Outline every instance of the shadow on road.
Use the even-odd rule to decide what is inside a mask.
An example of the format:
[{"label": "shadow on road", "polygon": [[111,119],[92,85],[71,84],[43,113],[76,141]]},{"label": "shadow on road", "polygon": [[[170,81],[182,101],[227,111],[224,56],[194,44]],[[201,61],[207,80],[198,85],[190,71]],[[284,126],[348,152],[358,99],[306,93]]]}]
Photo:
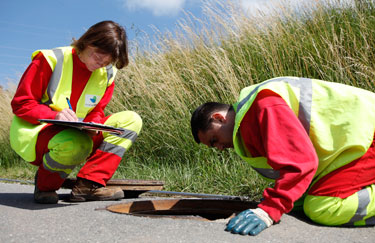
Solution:
[{"label": "shadow on road", "polygon": [[303,211],[304,210],[293,210],[287,214],[295,218],[308,224],[318,226],[318,224],[314,223],[312,220],[307,217]]},{"label": "shadow on road", "polygon": [[[33,197],[33,193],[0,193],[0,205],[30,210],[40,210],[52,208],[63,207],[75,205],[76,204],[39,204],[35,203]],[[65,202],[68,197],[69,199],[69,194],[59,194],[59,200],[64,200]]]}]

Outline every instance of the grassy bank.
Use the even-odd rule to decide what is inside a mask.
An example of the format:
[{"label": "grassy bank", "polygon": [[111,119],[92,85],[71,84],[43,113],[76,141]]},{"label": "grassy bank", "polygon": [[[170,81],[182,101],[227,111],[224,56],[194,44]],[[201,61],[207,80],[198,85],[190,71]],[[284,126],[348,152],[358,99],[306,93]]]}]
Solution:
[{"label": "grassy bank", "polygon": [[[256,199],[267,184],[258,178],[254,172],[232,152],[220,153],[212,149],[195,144],[191,136],[189,121],[191,112],[200,104],[207,101],[234,102],[241,88],[278,76],[295,76],[315,78],[348,84],[374,91],[373,79],[375,72],[374,60],[375,24],[375,5],[373,1],[363,1],[361,6],[328,5],[320,6],[313,9],[306,7],[296,12],[288,9],[261,17],[244,15],[236,6],[225,2],[209,3],[205,5],[206,19],[197,24],[193,25],[191,20],[193,16],[188,15],[173,32],[157,36],[154,40],[139,36],[141,41],[132,44],[133,57],[129,66],[118,74],[114,98],[107,109],[109,113],[124,110],[136,110],[144,120],[144,127],[135,145],[127,152],[119,169],[115,174],[115,178],[152,179],[165,180],[167,190],[243,195]],[[1,166],[10,170],[22,162],[11,152],[0,156],[8,162],[2,162]],[[5,152],[8,145],[4,139],[1,145]],[[7,126],[11,120],[1,121]],[[8,173],[4,169],[1,176]]]}]

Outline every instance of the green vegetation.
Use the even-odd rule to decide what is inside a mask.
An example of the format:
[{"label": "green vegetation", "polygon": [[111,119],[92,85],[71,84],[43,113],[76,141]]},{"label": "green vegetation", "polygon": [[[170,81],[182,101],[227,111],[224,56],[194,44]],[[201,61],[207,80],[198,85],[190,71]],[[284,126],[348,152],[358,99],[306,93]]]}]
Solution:
[{"label": "green vegetation", "polygon": [[[194,17],[188,15],[173,32],[158,36],[154,39],[139,36],[140,42],[131,43],[133,55],[130,65],[119,73],[114,97],[107,109],[109,113],[125,110],[134,110],[140,114],[144,123],[143,129],[136,143],[125,156],[115,177],[134,179],[155,179],[165,181],[165,189],[170,190],[209,193],[243,195],[258,199],[267,183],[262,180],[243,162],[232,152],[219,152],[194,143],[190,130],[190,114],[200,104],[207,101],[216,101],[233,103],[243,87],[278,76],[294,76],[307,77],[343,83],[374,91],[375,87],[372,81],[375,76],[374,50],[375,38],[375,1],[357,1],[355,6],[339,3],[311,8],[306,6],[297,11],[285,10],[281,13],[269,13],[264,17],[246,16],[235,6],[225,2],[207,3],[205,7],[207,19],[200,20],[200,24],[191,24]],[[1,177],[7,176],[8,172],[23,163],[8,147],[9,145],[4,136],[1,146]],[[3,121],[2,134],[8,134],[10,120]]]}]

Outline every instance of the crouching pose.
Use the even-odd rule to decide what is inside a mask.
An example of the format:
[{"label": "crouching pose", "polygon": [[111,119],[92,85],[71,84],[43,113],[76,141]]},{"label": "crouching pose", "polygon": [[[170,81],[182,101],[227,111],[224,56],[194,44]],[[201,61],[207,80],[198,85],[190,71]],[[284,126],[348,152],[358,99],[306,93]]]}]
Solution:
[{"label": "crouching pose", "polygon": [[[77,40],[73,40],[72,46],[62,47],[49,50],[37,50],[32,55],[32,61],[23,75],[11,104],[15,115],[11,124],[10,139],[12,148],[25,160],[39,167],[35,177],[35,187],[34,198],[37,203],[58,203],[58,196],[56,192],[73,169],[80,164],[85,163],[77,175],[77,181],[72,190],[70,198],[73,201],[100,200],[114,200],[124,197],[123,191],[119,188],[105,188],[107,182],[114,174],[124,154],[135,141],[142,127],[142,120],[135,112],[125,111],[105,116],[104,109],[111,99],[115,84],[114,80],[117,70],[125,67],[128,63],[127,37],[124,28],[112,21],[103,21],[92,26]],[[116,127],[124,130],[121,135],[104,132],[97,133],[38,122],[39,119],[53,119],[65,121],[79,121],[99,123]]]},{"label": "crouching pose", "polygon": [[282,215],[292,210],[294,206],[300,203],[303,207],[304,212],[310,219],[319,224],[337,226],[356,226],[375,225],[375,145],[374,141],[375,123],[375,94],[368,91],[345,85],[306,78],[286,77],[279,77],[245,88],[241,92],[237,103],[231,105],[213,102],[206,103],[197,108],[192,115],[191,122],[192,133],[196,142],[220,149],[234,148],[236,153],[264,178],[274,181],[274,186],[264,190],[262,202],[258,203],[258,208],[245,210],[229,221],[226,230],[234,233],[255,235],[280,220]]}]

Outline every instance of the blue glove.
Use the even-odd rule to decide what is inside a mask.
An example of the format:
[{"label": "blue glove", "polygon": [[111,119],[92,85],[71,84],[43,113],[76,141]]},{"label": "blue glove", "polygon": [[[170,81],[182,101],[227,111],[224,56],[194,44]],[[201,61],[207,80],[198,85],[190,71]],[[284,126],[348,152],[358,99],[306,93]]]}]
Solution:
[{"label": "blue glove", "polygon": [[252,235],[256,235],[268,227],[265,221],[264,221],[258,216],[250,209],[243,211],[229,221],[225,230],[230,231],[235,234],[248,235],[248,234]]}]

